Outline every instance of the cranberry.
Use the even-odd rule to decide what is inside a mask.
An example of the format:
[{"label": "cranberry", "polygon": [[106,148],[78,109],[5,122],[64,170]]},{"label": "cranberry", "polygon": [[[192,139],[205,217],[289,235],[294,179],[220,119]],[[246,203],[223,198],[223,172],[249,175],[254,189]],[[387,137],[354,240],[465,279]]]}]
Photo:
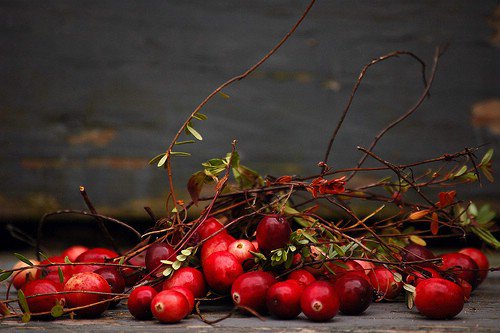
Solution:
[{"label": "cranberry", "polygon": [[260,313],[264,313],[266,309],[266,296],[267,290],[277,281],[271,273],[262,271],[251,271],[253,272],[248,272],[241,275],[233,282],[231,289],[231,296],[235,305],[249,308]]},{"label": "cranberry", "polygon": [[470,297],[472,290],[472,286],[468,282],[464,280],[459,278],[457,282],[457,283],[462,289],[464,293],[464,301],[467,302],[470,298]]},{"label": "cranberry", "polygon": [[315,281],[316,281],[316,278],[310,273],[306,270],[304,269],[300,269],[292,272],[288,275],[288,279],[292,279],[297,281],[305,287]]},{"label": "cranberry", "polygon": [[415,301],[415,305],[420,313],[429,318],[434,319],[449,319],[454,317],[462,311],[464,304],[464,294],[462,288],[453,282],[440,278],[430,278],[420,283],[416,288]]},{"label": "cranberry", "polygon": [[174,272],[172,276],[164,282],[163,287],[164,290],[170,289],[179,286],[188,288],[196,298],[203,298],[206,294],[206,287],[205,280],[203,276],[202,272],[197,269],[190,267],[183,267],[178,270]]},{"label": "cranberry", "polygon": [[453,274],[457,277],[461,278],[465,280],[471,284],[474,289],[476,287],[478,266],[472,258],[464,254],[460,253],[449,253],[441,255],[443,262],[441,267],[440,265],[440,270],[449,272]]},{"label": "cranberry", "polygon": [[367,276],[369,272],[369,271],[374,268],[376,267],[374,263],[369,261],[363,260],[353,260],[362,266],[364,271]]},{"label": "cranberry", "polygon": [[230,291],[231,287],[235,279],[243,273],[243,269],[241,264],[236,258],[236,257],[227,251],[220,251],[211,254],[205,261],[203,268],[205,277],[208,284],[214,291],[224,294]]},{"label": "cranberry", "polygon": [[310,320],[322,322],[327,321],[334,317],[338,313],[340,302],[337,294],[332,285],[325,281],[316,281],[305,287],[302,294],[300,303],[302,311]]},{"label": "cranberry", "polygon": [[291,233],[291,229],[289,224],[283,216],[275,215],[267,215],[262,218],[257,227],[256,232],[256,237],[259,248],[259,250],[265,252],[269,252],[275,249],[284,247],[288,243]]},{"label": "cranberry", "polygon": [[63,291],[62,290],[62,285],[51,280],[43,279],[36,280],[30,281],[24,285],[22,289],[25,295],[29,310],[33,313],[50,312],[53,307],[58,303],[64,306],[65,302],[65,298],[63,294],[47,295],[42,295],[34,297],[27,297],[39,294],[49,294]]},{"label": "cranberry", "polygon": [[[87,251],[86,251],[81,254],[76,258],[75,262],[80,263],[104,263],[107,259],[111,259],[119,256],[117,253],[111,250],[104,248],[93,248]],[[79,265],[74,267],[74,274],[85,272],[92,272],[104,266],[98,265]]]},{"label": "cranberry", "polygon": [[419,267],[421,268],[417,268],[407,275],[405,279],[407,283],[417,286],[420,282],[428,278],[441,278],[441,276],[439,272],[435,269],[431,267]]},{"label": "cranberry", "polygon": [[149,286],[140,286],[133,290],[130,294],[127,305],[129,311],[136,319],[143,320],[152,318],[151,305],[152,299],[157,295],[157,291],[153,288]]},{"label": "cranberry", "polygon": [[390,300],[395,298],[399,295],[401,291],[403,286],[401,282],[395,281],[393,272],[386,268],[382,266],[378,266],[369,272],[368,276],[370,279],[371,284],[373,288],[383,295],[383,299]]},{"label": "cranberry", "polygon": [[201,252],[200,256],[202,265],[203,265],[206,259],[213,253],[221,251],[226,251],[231,243],[233,243],[236,239],[228,234],[219,234],[208,240],[202,245]]},{"label": "cranberry", "polygon": [[435,258],[435,255],[428,249],[424,246],[412,243],[411,243],[405,247],[405,251],[402,252],[402,257],[403,261],[408,262],[426,260]]},{"label": "cranberry", "polygon": [[477,286],[483,282],[487,276],[489,268],[489,263],[488,259],[485,254],[481,251],[477,249],[473,248],[465,248],[461,250],[458,252],[467,255],[473,259],[477,265],[479,270],[478,269],[476,286]]},{"label": "cranberry", "polygon": [[[360,276],[368,281],[367,275],[365,273],[364,268],[360,264],[353,260],[349,260],[345,261],[338,260],[338,261],[324,263],[330,269],[325,269],[325,273],[331,278],[335,280],[341,277],[347,273],[355,274]],[[333,272],[333,277],[332,274],[332,270]]]},{"label": "cranberry", "polygon": [[[117,267],[102,267],[95,271],[95,273],[100,275],[107,281],[111,288],[111,292],[116,294],[123,293],[125,289],[125,281],[122,275]],[[119,300],[111,302],[110,307],[115,306],[120,302]]]},{"label": "cranberry", "polygon": [[[107,281],[100,275],[92,272],[82,272],[84,273],[79,273],[71,277],[64,286],[64,291],[77,291],[111,293],[111,288]],[[70,307],[80,307],[103,301],[110,298],[109,295],[86,293],[67,293],[66,299]],[[84,317],[96,317],[102,314],[109,307],[109,302],[104,302],[73,311],[78,315]]]},{"label": "cranberry", "polygon": [[186,287],[181,286],[177,286],[170,289],[168,290],[173,290],[178,292],[184,295],[188,301],[189,307],[188,315],[193,311],[195,304],[195,299],[191,290]]},{"label": "cranberry", "polygon": [[[59,269],[61,270],[63,277],[63,284],[73,275],[74,271],[71,265],[56,265],[44,267],[38,270],[36,274],[36,279],[43,278],[48,279],[53,281],[57,283],[61,283],[59,273]],[[40,265],[52,264],[65,263],[64,258],[59,256],[54,256],[40,262]]]},{"label": "cranberry", "polygon": [[365,311],[370,305],[373,295],[373,289],[369,282],[364,278],[352,273],[349,273],[336,280],[334,287],[339,297],[340,303],[340,310],[343,314],[350,315],[358,315]]},{"label": "cranberry", "polygon": [[243,239],[239,239],[228,245],[227,251],[231,253],[243,264],[246,262],[250,263],[252,262],[254,257],[250,251],[255,252],[256,252],[256,250],[252,243],[250,241]]},{"label": "cranberry", "polygon": [[[166,243],[154,243],[148,247],[146,252],[145,261],[146,267],[149,272],[152,272],[160,266],[162,265],[161,260],[169,260],[176,253],[173,247]],[[156,276],[157,275],[161,275],[161,272],[157,272]]]},{"label": "cranberry", "polygon": [[[12,283],[17,290],[21,289],[26,283],[35,279],[38,271],[36,267],[14,272],[12,278]],[[11,269],[16,269],[24,267],[28,267],[29,265],[19,260]],[[30,262],[34,264],[34,265],[38,265],[40,263],[36,260],[30,258]]]},{"label": "cranberry", "polygon": [[[223,225],[215,218],[214,217],[210,217],[205,220],[197,230],[197,234],[198,233],[201,240],[205,239],[212,235],[216,232],[222,229],[223,229]],[[227,234],[226,230],[222,231],[217,235],[223,234]]]},{"label": "cranberry", "polygon": [[180,321],[189,314],[189,304],[187,299],[184,295],[177,291],[171,290],[164,290],[156,295],[153,299],[151,303],[151,309],[153,316],[157,319],[162,323],[175,323]]},{"label": "cranberry", "polygon": [[280,319],[292,319],[298,316],[301,312],[300,301],[303,289],[306,287],[294,279],[276,283],[269,288],[266,295],[266,305],[270,313]]},{"label": "cranberry", "polygon": [[[126,286],[133,286],[144,277],[144,271],[141,269],[136,269],[125,267],[126,268],[121,268],[122,274],[124,278]],[[141,252],[141,253],[127,260],[124,264],[128,264],[145,268],[145,252]]]},{"label": "cranberry", "polygon": [[89,250],[87,247],[79,245],[74,245],[76,246],[72,246],[66,249],[61,253],[61,257],[65,259],[66,255],[71,262],[75,262],[78,256],[84,252],[88,251]]}]

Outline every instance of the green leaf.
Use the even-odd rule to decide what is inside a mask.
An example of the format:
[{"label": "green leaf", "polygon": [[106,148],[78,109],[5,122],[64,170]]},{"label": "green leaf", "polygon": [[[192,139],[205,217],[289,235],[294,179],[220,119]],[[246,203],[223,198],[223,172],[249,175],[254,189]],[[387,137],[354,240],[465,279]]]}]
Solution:
[{"label": "green leaf", "polygon": [[177,270],[182,266],[182,262],[180,261],[175,261],[172,265],[172,269]]},{"label": "green leaf", "polygon": [[63,284],[64,282],[64,276],[62,270],[60,266],[58,266],[58,275],[60,283]]},{"label": "green leaf", "polygon": [[266,261],[267,259],[262,253],[251,251],[249,251],[252,255],[259,259],[259,260]]},{"label": "green leaf", "polygon": [[415,293],[415,289],[416,290],[414,286],[409,284],[404,283],[403,286],[404,289],[411,293]]},{"label": "green leaf", "polygon": [[9,278],[12,274],[13,273],[12,271],[4,272],[0,270],[1,274],[0,272],[0,282],[5,280]]},{"label": "green leaf", "polygon": [[312,243],[317,243],[317,241],[313,236],[308,233],[304,231],[302,234],[304,237]]},{"label": "green leaf", "polygon": [[27,323],[29,322],[31,318],[31,314],[27,312],[26,314],[25,312],[22,316],[21,320],[23,323]]},{"label": "green leaf", "polygon": [[66,257],[65,255],[64,261],[65,263],[70,264],[72,263],[67,255]]},{"label": "green leaf", "polygon": [[483,205],[479,210],[476,220],[477,223],[482,225],[486,224],[491,221],[495,218],[496,214],[494,211],[490,210],[490,205]]},{"label": "green leaf", "polygon": [[188,123],[186,126],[186,130],[197,139],[201,141],[203,140],[202,136],[191,126]]},{"label": "green leaf", "polygon": [[18,289],[18,301],[24,313],[30,313],[30,310],[28,306],[24,292],[20,289],[19,291]]},{"label": "green leaf", "polygon": [[172,267],[168,267],[163,271],[163,275],[167,277],[169,277],[174,271]]},{"label": "green leaf", "polygon": [[230,96],[220,91],[219,92],[219,93],[223,98],[228,99],[230,98]]},{"label": "green leaf", "polygon": [[201,191],[204,185],[212,181],[212,178],[206,176],[204,172],[202,171],[198,171],[189,178],[187,185],[187,189],[191,197],[192,201],[196,204],[197,204],[199,197]]},{"label": "green leaf", "polygon": [[179,145],[190,144],[195,143],[195,140],[187,140],[183,141],[179,141],[175,142],[175,145]]},{"label": "green leaf", "polygon": [[160,260],[160,262],[166,265],[171,265],[174,263],[172,261],[166,260]]},{"label": "green leaf", "polygon": [[396,272],[393,273],[394,281],[398,283],[403,281],[403,278],[401,274]]},{"label": "green leaf", "polygon": [[48,257],[44,253],[40,251],[39,253],[40,257],[44,259],[45,260],[46,260],[50,263],[52,263]]},{"label": "green leaf", "polygon": [[165,153],[161,153],[163,154],[160,154],[152,158],[148,163],[151,165],[156,163],[160,160],[165,156]]},{"label": "green leaf", "polygon": [[482,159],[480,163],[480,165],[485,165],[489,163],[492,158],[494,153],[494,149],[492,148],[490,148],[485,154]]},{"label": "green leaf", "polygon": [[194,115],[193,114],[193,118],[197,119],[198,120],[206,120],[208,117],[206,115],[199,112],[197,113]]},{"label": "green leaf", "polygon": [[464,165],[452,176],[457,177],[459,177],[465,174],[465,173],[468,169],[466,165]]},{"label": "green leaf", "polygon": [[51,310],[51,316],[55,318],[61,317],[64,313],[63,307],[59,304],[56,304]]},{"label": "green leaf", "polygon": [[121,265],[123,265],[125,261],[125,257],[123,255],[120,259],[118,264]]},{"label": "green leaf", "polygon": [[175,156],[179,156],[184,157],[191,156],[191,154],[187,152],[171,151],[171,155]]},{"label": "green leaf", "polygon": [[293,254],[289,254],[285,262],[285,269],[289,269],[291,266],[293,262],[294,256]]},{"label": "green leaf", "polygon": [[187,256],[182,254],[180,254],[176,256],[177,261],[183,262],[184,261],[187,259]]},{"label": "green leaf", "polygon": [[478,227],[472,226],[471,228],[472,232],[478,236],[484,241],[489,244],[498,249],[500,248],[500,243],[490,231],[485,229],[482,227]]},{"label": "green leaf", "polygon": [[332,244],[336,252],[341,256],[345,256],[345,251],[338,245],[334,243]]},{"label": "green leaf", "polygon": [[487,179],[488,181],[493,182],[494,182],[494,178],[492,174],[488,168],[486,167],[480,167],[480,169],[484,175]]},{"label": "green leaf", "polygon": [[186,255],[184,256],[188,256],[191,255],[192,251],[192,248],[186,248],[188,249],[183,249],[181,252],[181,254]]},{"label": "green leaf", "polygon": [[18,253],[14,253],[14,257],[15,256],[21,261],[25,263],[30,266],[31,266],[35,265],[28,259],[22,255]]},{"label": "green leaf", "polygon": [[167,154],[163,154],[163,155],[159,160],[157,164],[157,167],[162,167],[165,163],[166,162],[169,155]]},{"label": "green leaf", "polygon": [[471,203],[468,208],[468,211],[471,215],[476,216],[478,215],[478,211],[477,206],[473,203]]}]

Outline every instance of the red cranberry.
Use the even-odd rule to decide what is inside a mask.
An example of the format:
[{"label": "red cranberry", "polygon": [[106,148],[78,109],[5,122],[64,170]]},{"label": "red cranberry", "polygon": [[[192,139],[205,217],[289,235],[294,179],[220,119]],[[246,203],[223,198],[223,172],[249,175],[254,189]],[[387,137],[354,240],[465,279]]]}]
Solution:
[{"label": "red cranberry", "polygon": [[310,273],[304,269],[300,269],[294,271],[289,274],[287,278],[290,279],[298,281],[301,284],[305,287],[315,281],[316,281],[316,278]]},{"label": "red cranberry", "polygon": [[47,295],[42,295],[34,297],[27,297],[39,294],[49,294],[63,291],[62,290],[62,285],[51,280],[43,279],[29,281],[22,289],[25,295],[29,310],[33,313],[50,312],[53,307],[58,303],[64,306],[65,302],[65,297],[63,294]]},{"label": "red cranberry", "polygon": [[187,299],[184,295],[177,291],[169,290],[164,290],[156,295],[153,299],[151,303],[151,309],[153,316],[157,319],[162,323],[175,323],[180,321],[189,314],[189,304]]},{"label": "red cranberry", "polygon": [[[223,225],[215,218],[214,217],[210,217],[205,220],[197,230],[197,232],[201,240],[205,239],[212,235],[216,232],[222,229],[223,229]],[[227,234],[226,230],[222,231],[217,235],[223,234]]]},{"label": "red cranberry", "polygon": [[[75,262],[80,263],[104,263],[107,259],[111,259],[119,256],[117,253],[111,250],[104,248],[93,248],[83,253],[76,258]],[[92,272],[104,266],[98,265],[79,265],[74,267],[74,274],[85,272]]]},{"label": "red cranberry", "polygon": [[220,251],[212,254],[204,262],[203,269],[207,284],[216,292],[224,294],[230,291],[231,286],[238,276],[244,273],[241,265],[234,255],[226,251]]},{"label": "red cranberry", "polygon": [[303,313],[311,320],[321,322],[327,321],[334,317],[338,313],[340,302],[337,294],[332,285],[325,281],[316,281],[305,287],[302,294],[300,303]]},{"label": "red cranberry", "polygon": [[[154,243],[148,247],[146,252],[145,261],[146,267],[149,272],[152,272],[160,266],[162,265],[161,260],[168,260],[172,259],[172,258],[175,253],[175,251],[173,247],[166,243]],[[157,271],[157,275],[161,275],[162,271]]]},{"label": "red cranberry", "polygon": [[267,215],[262,218],[257,227],[256,232],[256,237],[260,251],[269,252],[275,249],[281,248],[285,246],[288,242],[291,234],[291,230],[290,226],[285,217],[277,215]]},{"label": "red cranberry", "polygon": [[[82,272],[84,273],[79,273],[71,277],[64,286],[64,291],[79,291],[90,292],[111,293],[111,288],[107,281],[101,276],[93,272]],[[80,307],[103,301],[110,298],[109,295],[85,293],[68,293],[66,297],[69,307]],[[97,304],[74,311],[76,314],[82,317],[96,317],[102,314],[109,307],[109,302],[104,302]]]},{"label": "red cranberry", "polygon": [[467,302],[469,301],[472,290],[472,286],[468,282],[464,280],[459,278],[457,282],[457,283],[462,289],[464,293],[464,301]]},{"label": "red cranberry", "polygon": [[364,278],[352,273],[349,273],[336,280],[334,287],[339,297],[340,303],[340,310],[343,314],[350,315],[358,315],[365,311],[370,305],[373,295],[373,289],[369,282]]},{"label": "red cranberry", "polygon": [[488,259],[485,254],[481,251],[477,249],[473,248],[465,248],[461,250],[458,252],[467,255],[473,259],[477,265],[479,270],[477,274],[477,279],[476,286],[477,286],[483,282],[487,276],[489,268],[489,263]]},{"label": "red cranberry", "polygon": [[[133,286],[144,277],[144,269],[136,269],[125,267],[126,268],[121,268],[122,274],[124,278],[126,286]],[[145,252],[143,252],[127,260],[125,263],[126,264],[137,266],[146,267],[145,262]]]},{"label": "red cranberry", "polygon": [[[61,271],[63,276],[63,284],[73,275],[74,271],[72,265],[62,265],[58,266],[56,265],[54,266],[48,266],[38,270],[36,274],[36,279],[42,278],[51,280],[57,283],[61,283],[59,273],[59,267]],[[51,264],[65,263],[64,258],[59,256],[54,256],[40,262],[40,265]]]},{"label": "red cranberry", "polygon": [[[360,276],[368,281],[367,275],[365,273],[364,268],[360,264],[353,260],[349,260],[345,261],[338,260],[338,261],[324,263],[330,269],[325,269],[325,273],[326,273],[328,277],[332,278],[334,280],[338,279],[347,273],[355,274]],[[332,272],[333,270],[333,276]]]},{"label": "red cranberry", "polygon": [[269,288],[266,295],[266,302],[267,308],[272,315],[280,319],[292,319],[298,316],[301,312],[300,301],[303,289],[305,287],[296,280],[287,280],[285,281],[276,283]]},{"label": "red cranberry", "polygon": [[[21,289],[26,283],[35,279],[38,271],[40,270],[35,267],[31,268],[14,272],[12,276],[12,283],[17,290]],[[28,267],[29,265],[19,260],[11,269],[16,269],[24,267]],[[40,263],[36,260],[30,258],[30,262],[34,264],[34,265],[38,265]]]},{"label": "red cranberry", "polygon": [[189,307],[188,315],[193,311],[195,304],[195,299],[191,290],[186,287],[181,286],[177,286],[170,289],[168,290],[173,290],[178,292],[184,295],[188,301]]},{"label": "red cranberry", "polygon": [[[122,275],[117,267],[102,267],[95,271],[95,273],[100,275],[107,281],[111,288],[111,292],[116,294],[123,293],[125,289],[125,281]],[[116,306],[120,302],[119,300],[111,302],[110,307]]]},{"label": "red cranberry", "polygon": [[374,268],[376,267],[374,263],[369,261],[363,260],[353,260],[362,266],[364,271],[367,276],[369,272],[369,271]]},{"label": "red cranberry", "polygon": [[239,239],[228,245],[227,251],[233,254],[243,265],[245,261],[249,262],[253,261],[254,256],[249,251],[256,252],[256,250],[252,243],[250,241],[243,239]]},{"label": "red cranberry", "polygon": [[464,296],[462,288],[453,282],[439,278],[430,278],[420,283],[416,288],[415,305],[420,313],[429,318],[434,319],[449,319],[454,317],[462,311],[464,304]]},{"label": "red cranberry", "polygon": [[165,290],[180,286],[188,288],[191,291],[195,298],[203,298],[206,294],[206,287],[205,280],[201,271],[191,267],[183,267],[178,270],[174,272],[172,276],[164,282],[163,287]]},{"label": "red cranberry", "polygon": [[135,318],[140,320],[144,320],[152,318],[151,305],[152,299],[157,295],[157,291],[153,288],[149,286],[140,286],[133,290],[129,296],[127,305],[129,311]]},{"label": "red cranberry", "polygon": [[476,287],[478,266],[472,258],[464,254],[460,253],[449,253],[441,255],[443,262],[441,267],[440,265],[440,270],[449,272],[453,274],[457,277],[461,278],[465,280],[471,284],[474,289]]},{"label": "red cranberry", "polygon": [[411,243],[405,247],[405,251],[402,252],[402,255],[403,261],[408,262],[426,260],[435,258],[435,255],[428,249],[424,246],[413,243]]},{"label": "red cranberry", "polygon": [[212,254],[216,252],[222,251],[226,251],[231,243],[235,242],[235,238],[227,234],[218,234],[204,243],[203,243],[200,256],[202,265],[203,265],[206,259]]},{"label": "red cranberry", "polygon": [[235,305],[249,308],[260,313],[264,313],[266,309],[266,296],[267,290],[277,281],[271,273],[262,271],[251,271],[253,272],[248,272],[241,275],[233,282],[231,289],[231,296]]},{"label": "red cranberry", "polygon": [[66,255],[71,262],[75,262],[78,256],[84,252],[88,251],[89,250],[87,247],[79,245],[74,245],[76,246],[72,246],[66,249],[62,252],[61,257],[65,259]]},{"label": "red cranberry", "polygon": [[417,286],[420,282],[428,278],[441,278],[441,276],[439,272],[435,269],[430,267],[420,267],[413,270],[407,275],[405,279],[407,283]]},{"label": "red cranberry", "polygon": [[393,272],[386,268],[382,266],[378,266],[369,272],[368,276],[370,280],[372,286],[375,290],[383,295],[383,299],[390,300],[395,298],[399,295],[401,291],[403,286],[401,282],[397,282],[394,278]]}]

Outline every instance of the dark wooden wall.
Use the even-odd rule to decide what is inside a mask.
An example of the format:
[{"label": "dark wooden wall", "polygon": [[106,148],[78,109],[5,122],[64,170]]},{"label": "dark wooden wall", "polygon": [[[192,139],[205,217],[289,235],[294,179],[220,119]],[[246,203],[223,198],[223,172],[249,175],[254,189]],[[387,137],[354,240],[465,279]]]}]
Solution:
[{"label": "dark wooden wall", "polygon": [[[307,5],[307,1],[287,0],[265,1],[61,1],[4,1],[0,1],[0,219],[15,216],[36,216],[56,208],[84,208],[77,187],[85,185],[97,207],[104,212],[121,216],[144,215],[142,207],[149,204],[159,210],[167,192],[165,171],[146,165],[150,158],[163,151],[181,123],[202,99],[221,83],[251,66],[285,34]],[[181,189],[188,178],[208,158],[221,156],[230,150],[230,141],[235,138],[244,163],[264,174],[309,174],[316,171],[316,163],[322,159],[327,141],[362,66],[373,58],[395,50],[408,50],[416,53],[430,63],[435,46],[446,41],[451,45],[441,61],[432,95],[420,111],[382,140],[377,151],[384,158],[398,163],[426,158],[484,143],[499,148],[500,121],[499,36],[498,1],[319,1],[296,33],[256,74],[225,91],[231,99],[216,98],[204,110],[210,119],[197,127],[206,140],[188,149],[194,155],[174,163],[174,175]],[[340,167],[351,166],[359,157],[356,145],[367,145],[382,127],[414,104],[422,89],[419,66],[406,57],[384,63],[369,72],[335,145],[331,164]],[[500,192],[497,184],[481,187],[473,186],[463,190],[460,197],[500,203]]]}]

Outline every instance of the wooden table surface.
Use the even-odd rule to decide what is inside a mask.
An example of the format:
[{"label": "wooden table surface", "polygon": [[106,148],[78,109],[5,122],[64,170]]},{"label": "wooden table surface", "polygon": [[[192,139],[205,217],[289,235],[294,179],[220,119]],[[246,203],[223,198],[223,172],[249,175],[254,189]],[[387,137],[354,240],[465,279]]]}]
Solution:
[{"label": "wooden table surface", "polygon": [[[500,293],[500,271],[490,273],[487,279],[478,289],[473,292],[470,302],[466,303],[462,312],[455,318],[451,320],[428,320],[419,315],[416,309],[408,310],[403,301],[375,303],[370,306],[365,313],[360,316],[346,316],[339,314],[329,322],[323,323],[316,323],[306,320],[302,313],[296,320],[287,321],[279,320],[268,317],[263,320],[252,317],[237,315],[213,325],[204,324],[197,316],[193,315],[177,324],[171,325],[163,325],[154,320],[146,321],[135,320],[129,313],[124,303],[120,304],[117,309],[108,311],[99,319],[73,319],[65,318],[52,321],[32,321],[26,324],[19,321],[11,319],[0,322],[0,332],[36,331],[87,332],[93,331],[106,332],[121,332],[125,331],[142,332],[234,332],[238,331],[253,332],[325,332],[329,331],[352,332],[500,332],[500,308],[498,304]],[[228,305],[219,307],[205,307],[203,312],[207,319],[213,320],[223,316],[231,309]],[[13,261],[5,255],[0,255],[0,268]],[[497,266],[500,256],[496,255],[491,264]]]}]

